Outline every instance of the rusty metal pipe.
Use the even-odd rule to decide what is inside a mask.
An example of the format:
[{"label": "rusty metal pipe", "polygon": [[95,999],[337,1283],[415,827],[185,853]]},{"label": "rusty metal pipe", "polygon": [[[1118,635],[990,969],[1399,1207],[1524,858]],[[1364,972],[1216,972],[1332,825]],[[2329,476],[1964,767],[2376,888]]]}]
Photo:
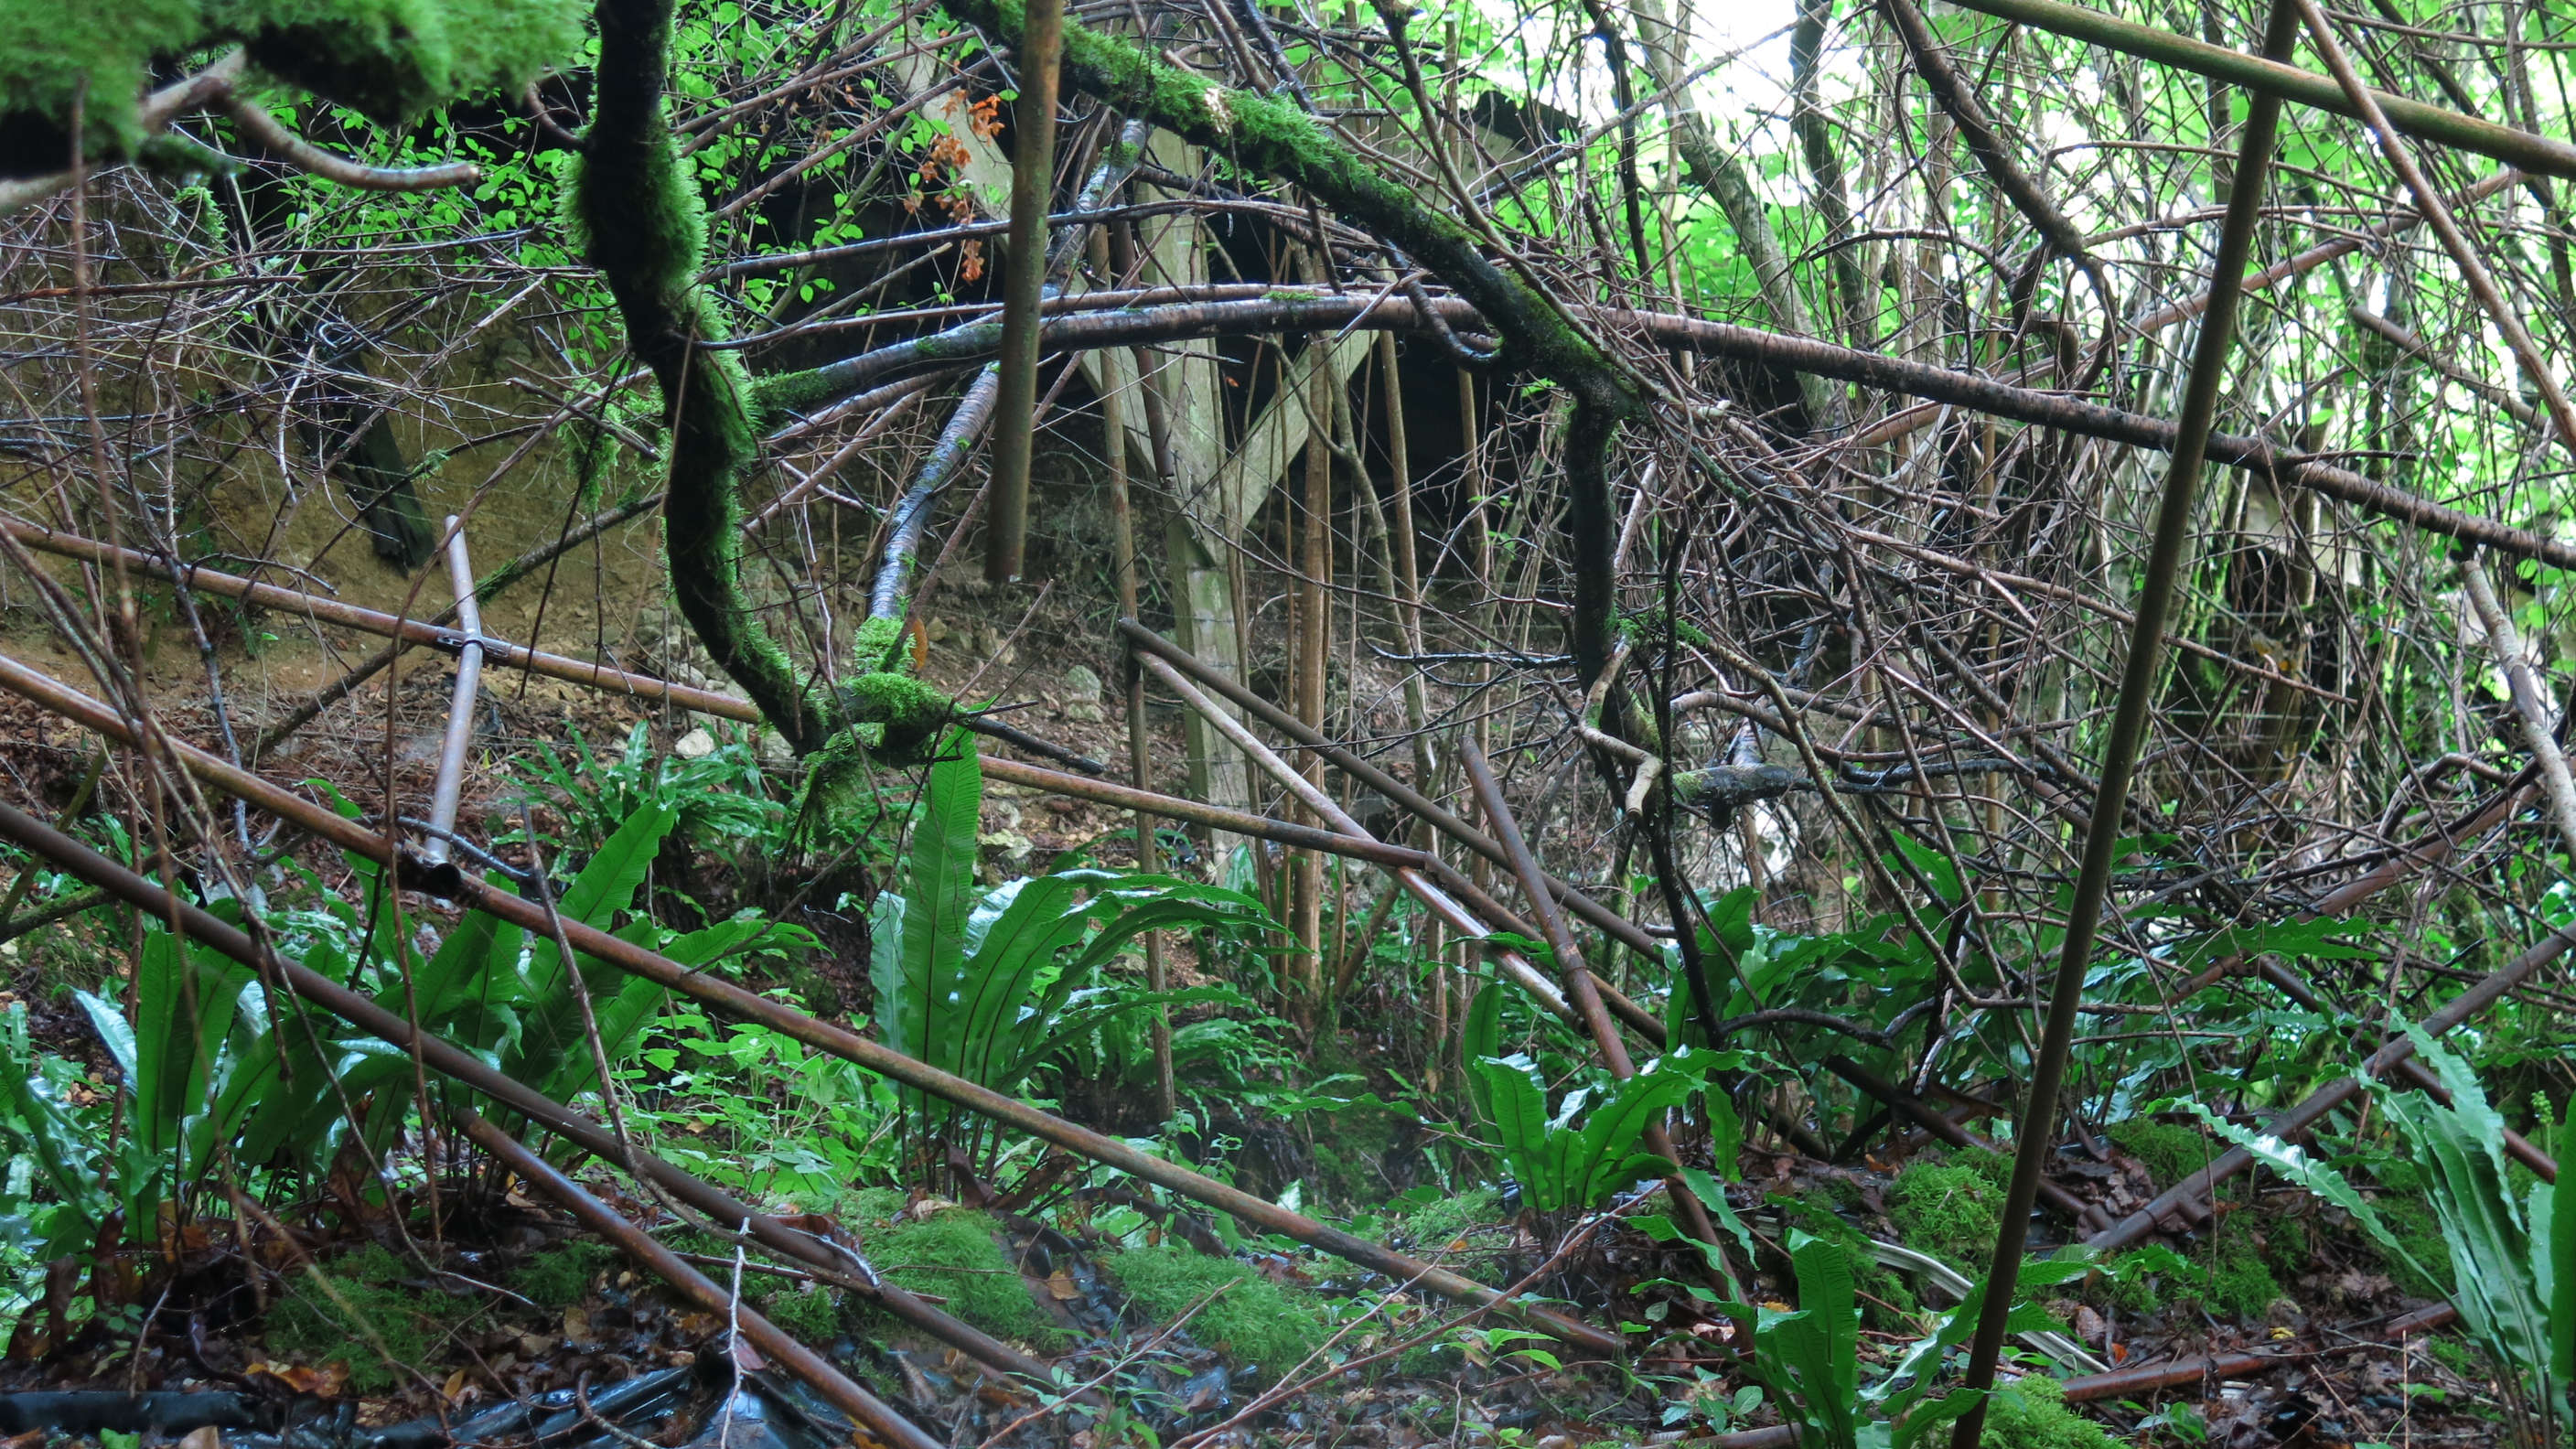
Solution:
[{"label": "rusty metal pipe", "polygon": [[1513,818],[1489,763],[1472,737],[1461,736],[1461,761],[1492,831],[1504,847],[1510,866],[1537,916],[1543,937],[1554,955],[1566,996],[1575,1006],[1583,1026],[1591,1034],[1613,1079],[1624,1080],[1634,1075],[1634,1067],[1593,978],[1546,885],[1546,877]]},{"label": "rusty metal pipe", "polygon": [[730,1316],[742,1338],[810,1386],[826,1401],[879,1440],[898,1449],[946,1449],[944,1445],[791,1336],[507,1134],[467,1108],[456,1113],[468,1136],[526,1181],[705,1311]]},{"label": "rusty metal pipe", "polygon": [[[2277,960],[2265,959],[2256,967],[2259,974],[2302,1008],[2332,1017],[2342,1012]],[[2502,1140],[2506,1151],[2547,1182],[2556,1182],[2559,1168],[2553,1157],[2517,1131],[2505,1127]],[[2452,1094],[2440,1077],[2417,1057],[2409,1056],[2395,1063],[2393,1069],[2407,1084],[2423,1091],[2444,1106],[2451,1104]]]},{"label": "rusty metal pipe", "polygon": [[[2214,1185],[2253,1165],[2252,1155],[2236,1146],[2173,1186],[2127,1217],[2088,1240],[2088,1245],[2106,1254],[2124,1247],[2155,1230],[2167,1217],[2208,1197]],[[2426,1037],[2436,1039],[2494,1004],[2528,977],[2576,945],[2576,928],[2561,928],[2461,994],[2421,1023]],[[2296,1139],[2332,1111],[2360,1095],[2367,1079],[2389,1071],[2415,1054],[2413,1040],[2403,1035],[2394,1038],[2363,1062],[2358,1072],[2329,1084],[2265,1122],[2264,1133],[2287,1141]]]},{"label": "rusty metal pipe", "polygon": [[[1585,1351],[1612,1357],[1624,1353],[1624,1339],[1552,1310],[1506,1302],[1491,1288],[1312,1219],[946,1072],[725,981],[720,981],[582,923],[566,920],[559,926],[579,952],[694,998],[739,1020],[755,1021],[810,1046],[1270,1231],[1446,1298],[1499,1311]],[[401,874],[407,887],[429,890],[534,932],[556,928],[535,904],[444,867],[432,871],[387,846],[380,836],[201,749],[171,739],[171,750],[186,768],[209,783]],[[134,730],[105,706],[0,655],[0,684],[106,736],[132,743]]]}]

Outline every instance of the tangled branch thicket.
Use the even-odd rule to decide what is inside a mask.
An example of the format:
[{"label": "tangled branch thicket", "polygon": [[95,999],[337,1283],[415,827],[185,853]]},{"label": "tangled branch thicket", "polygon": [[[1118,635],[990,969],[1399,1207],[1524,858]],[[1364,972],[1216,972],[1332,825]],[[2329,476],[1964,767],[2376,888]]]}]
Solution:
[{"label": "tangled branch thicket", "polygon": [[[1751,1128],[1810,1156],[1857,1155],[1880,1104],[1816,1064],[1863,1054],[1905,1095],[2014,1090],[2052,1050],[2043,1020],[2089,833],[2122,837],[2064,1103],[2083,1141],[2169,1097],[2266,1118],[2502,969],[2513,1002],[2483,1026],[2498,1101],[2567,1100],[2562,946],[2576,817],[2564,766],[2568,441],[2554,368],[2570,353],[2568,10],[2519,0],[2322,12],[2297,51],[2243,278],[2213,275],[2241,142],[2266,6],[2121,6],[2129,21],[2030,0],[1814,0],[1721,25],[1644,0],[1519,8],[1073,4],[1060,116],[1018,114],[1017,4],[602,3],[584,50],[535,20],[371,120],[331,36],[187,27],[160,47],[140,106],[0,69],[0,133],[46,141],[2,159],[0,613],[23,650],[86,666],[114,707],[270,775],[327,776],[377,822],[425,815],[444,674],[326,617],[222,603],[185,586],[181,561],[423,620],[450,617],[444,518],[474,544],[489,634],[747,702],[803,825],[736,888],[665,851],[703,926],[737,903],[814,913],[891,885],[896,824],[954,709],[1008,731],[1056,763],[1131,746],[1057,681],[1078,660],[1122,696],[1121,607],[1301,723],[1488,829],[1461,760],[1489,754],[1537,856],[1624,926],[1589,947],[1591,972],[1686,1044],[1762,1056],[1736,1092]],[[1316,853],[1255,843],[1233,876],[1284,921],[1285,951],[1236,981],[1324,1058],[1338,1033],[1429,1101],[1476,1088],[1463,1039],[1491,943]],[[1028,588],[970,581],[988,431],[1032,425],[993,408],[1009,154],[1040,123],[1059,128]],[[1300,746],[1276,772],[1201,719],[1156,710],[1133,736],[1138,787],[1331,829],[1340,809],[1493,897],[1516,890],[1511,863],[1386,806],[1353,769]],[[2212,294],[2242,292],[2133,784],[2105,810],[2103,764],[2159,504]],[[100,797],[142,857],[244,889],[296,844],[197,793],[163,750],[108,751]],[[493,758],[524,751],[594,700],[497,683]],[[11,793],[60,806],[89,749],[27,727]],[[2069,1234],[2116,1247],[2208,1211],[2186,1192],[2131,1229],[2113,1202]],[[2397,108],[2381,136],[2322,78],[2346,61]],[[64,563],[49,530],[142,550],[153,566]],[[1780,943],[1833,937],[1859,954],[1823,972]],[[1157,869],[1152,837],[1112,852]],[[1197,845],[1223,871],[1238,834]]]}]

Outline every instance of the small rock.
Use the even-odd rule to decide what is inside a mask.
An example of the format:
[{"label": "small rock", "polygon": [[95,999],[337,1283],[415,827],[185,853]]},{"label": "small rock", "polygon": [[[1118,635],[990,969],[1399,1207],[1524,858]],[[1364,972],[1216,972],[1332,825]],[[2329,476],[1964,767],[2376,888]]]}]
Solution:
[{"label": "small rock", "polygon": [[1099,723],[1105,719],[1105,711],[1099,703],[1087,700],[1075,700],[1065,705],[1061,714],[1067,721],[1083,723]]},{"label": "small rock", "polygon": [[950,631],[944,620],[934,617],[926,621],[923,626],[923,636],[929,642],[935,644],[943,642],[950,636]]},{"label": "small rock", "polygon": [[776,731],[762,730],[756,747],[759,760],[765,765],[786,766],[794,764],[796,757],[793,747]]},{"label": "small rock", "polygon": [[1076,664],[1067,669],[1063,677],[1064,689],[1068,699],[1097,701],[1102,697],[1103,687],[1100,677],[1086,665]]},{"label": "small rock", "polygon": [[679,759],[695,761],[711,755],[716,750],[716,742],[709,731],[702,727],[692,729],[682,736],[673,746],[673,752]]}]

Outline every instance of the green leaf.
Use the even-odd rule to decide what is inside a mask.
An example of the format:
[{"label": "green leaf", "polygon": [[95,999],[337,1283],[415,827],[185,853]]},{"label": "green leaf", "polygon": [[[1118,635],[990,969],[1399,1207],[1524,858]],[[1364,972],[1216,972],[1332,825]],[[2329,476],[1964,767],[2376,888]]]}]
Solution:
[{"label": "green leaf", "polygon": [[910,1055],[921,1055],[927,1040],[924,1021],[933,1006],[928,993],[955,979],[964,955],[979,818],[982,779],[971,738],[960,731],[944,743],[914,821],[904,868],[898,954],[891,983],[879,972],[877,1014],[889,1045]]},{"label": "green leaf", "polygon": [[[1526,1201],[1539,1211],[1553,1211],[1566,1205],[1566,1194],[1550,1147],[1545,1098],[1530,1072],[1506,1059],[1479,1057],[1466,1062],[1467,1072],[1497,1137],[1497,1143],[1521,1184]],[[1497,994],[1496,988],[1488,987],[1484,995]]]},{"label": "green leaf", "polygon": [[[2550,1311],[2550,1374],[2557,1389],[2576,1386],[2576,1188],[2563,1188],[2547,1187],[2548,1197],[2542,1198],[2543,1188],[2535,1187],[2531,1220],[2536,1232],[2544,1234],[2546,1268],[2544,1295]],[[2563,1157],[2566,1147],[2569,1116],[2564,1113],[2551,1137],[2553,1150]]]},{"label": "green leaf", "polygon": [[2241,1148],[2276,1174],[2349,1213],[2373,1238],[2421,1276],[2439,1281],[2411,1256],[2368,1199],[2334,1168],[2313,1158],[2295,1144],[2230,1123],[2195,1101],[2177,1103],[2195,1114],[2217,1134]]},{"label": "green leaf", "polygon": [[138,1083],[141,1076],[135,1032],[120,1008],[88,991],[75,989],[73,995],[91,1021],[111,1059],[129,1085]]},{"label": "green leaf", "polygon": [[1944,903],[1954,905],[1964,899],[1965,892],[1956,867],[1948,856],[1897,831],[1890,830],[1890,837],[1904,857],[1928,878]]}]

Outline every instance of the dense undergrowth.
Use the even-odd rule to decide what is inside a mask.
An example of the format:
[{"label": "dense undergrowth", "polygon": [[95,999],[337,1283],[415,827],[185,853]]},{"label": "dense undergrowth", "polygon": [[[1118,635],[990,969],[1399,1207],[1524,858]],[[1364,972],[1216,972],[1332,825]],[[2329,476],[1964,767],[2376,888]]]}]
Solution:
[{"label": "dense undergrowth", "polygon": [[[1274,921],[1254,893],[1117,870],[1109,837],[1038,878],[995,878],[980,849],[974,752],[953,743],[915,802],[888,799],[903,844],[809,874],[780,870],[794,806],[741,740],[685,761],[656,754],[641,727],[614,754],[583,745],[530,762],[511,852],[544,851],[564,913],[881,1035],[987,1085],[1100,1117],[1101,1083],[1151,1089],[1150,1020],[1174,1022],[1177,1115],[1137,1134],[1130,1104],[1103,1119],[1150,1147],[1478,1279],[1615,1310],[1642,1346],[1633,1363],[1575,1369],[1527,1332],[1476,1319],[968,1118],[769,1029],[712,1014],[481,918],[395,917],[375,872],[361,861],[282,867],[261,907],[288,947],[567,1099],[599,1107],[594,1033],[629,1128],[655,1151],[774,1210],[835,1219],[877,1272],[992,1336],[1124,1383],[1134,1424],[1187,1425],[1281,1377],[1372,1385],[1426,1435],[1501,1430],[1460,1407],[1459,1385],[1510,1385],[1500,1402],[1628,1435],[1789,1419],[1833,1440],[1941,1419],[1940,1368],[1971,1316],[1881,1242],[1917,1250],[1974,1281],[1998,1230],[2009,1162],[1997,1153],[1885,1138],[1843,1164],[1770,1171],[1744,1127],[1794,1074],[1788,1050],[1680,1048],[1614,1085],[1564,1024],[1488,978],[1467,1010],[1465,1059],[1435,1077],[1298,1030],[1256,1003],[1280,998]],[[101,911],[26,941],[5,1023],[9,1169],[0,1219],[19,1359],[109,1365],[148,1339],[149,1291],[243,1341],[252,1360],[360,1396],[521,1392],[556,1363],[663,1324],[712,1326],[662,1307],[608,1247],[565,1232],[529,1199],[444,1164],[455,1140],[427,1137],[408,1057],[342,1034],[330,1038],[337,1083],[242,971],[173,945],[159,927]],[[2273,1331],[2341,1280],[2354,1304],[2451,1294],[2461,1186],[2436,1182],[2403,1132],[2374,1124],[2336,1149],[2361,1184],[2316,1202],[2236,1184],[2202,1231],[2095,1265],[2043,1248],[2018,1325],[2077,1333],[2094,1347]],[[857,1298],[744,1258],[725,1234],[673,1221],[665,1240],[740,1285],[742,1300],[897,1396],[921,1340]],[[1713,939],[1741,964],[1739,991],[1865,1012],[1887,981],[1921,970],[1883,924],[1801,938],[1754,925],[1735,898],[1715,902]],[[2230,1143],[2201,1119],[2157,1107],[2160,1058],[2099,1050],[2087,1065],[2131,1114],[2112,1123],[2094,1157],[2132,1201],[2191,1173]],[[1707,1143],[1722,1172],[1690,1177],[1728,1229],[1710,1256],[1679,1243],[1639,1136],[1656,1119]],[[2007,1449],[2109,1443],[2050,1391],[2044,1359],[1992,1412],[1986,1442]],[[815,884],[839,886],[828,913],[872,939],[873,971],[822,978]],[[1189,942],[1193,984],[1146,992],[1134,953],[1149,928]],[[1411,989],[1407,909],[1369,947],[1381,995]],[[2129,1409],[2134,1431],[2187,1442],[2190,1415]],[[2529,1347],[2492,1323],[2466,1340],[2492,1363]],[[1674,988],[1629,964],[1627,985],[1652,1000]],[[1713,1333],[1750,1361],[1689,1353]],[[1853,1395],[1850,1425],[1823,1406]]]}]

